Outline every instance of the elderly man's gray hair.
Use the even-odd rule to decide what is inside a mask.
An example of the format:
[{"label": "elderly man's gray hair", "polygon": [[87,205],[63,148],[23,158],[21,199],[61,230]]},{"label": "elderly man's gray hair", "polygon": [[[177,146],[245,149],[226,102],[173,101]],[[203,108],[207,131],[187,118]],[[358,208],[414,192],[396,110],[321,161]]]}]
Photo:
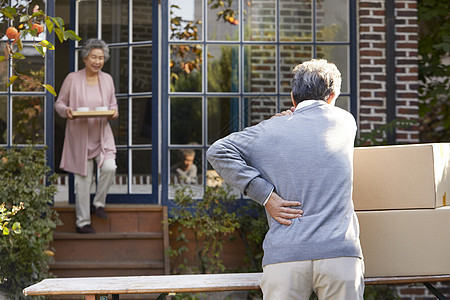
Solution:
[{"label": "elderly man's gray hair", "polygon": [[330,63],[324,59],[312,59],[296,66],[293,70],[292,89],[293,98],[297,104],[304,100],[327,100],[330,94],[334,93],[336,98],[339,97],[341,85],[341,74],[334,63]]},{"label": "elderly man's gray hair", "polygon": [[81,51],[81,54],[83,59],[87,58],[91,51],[91,50],[96,49],[100,49],[104,52],[105,63],[110,57],[108,45],[102,40],[93,38],[92,39],[88,39],[85,43]]}]

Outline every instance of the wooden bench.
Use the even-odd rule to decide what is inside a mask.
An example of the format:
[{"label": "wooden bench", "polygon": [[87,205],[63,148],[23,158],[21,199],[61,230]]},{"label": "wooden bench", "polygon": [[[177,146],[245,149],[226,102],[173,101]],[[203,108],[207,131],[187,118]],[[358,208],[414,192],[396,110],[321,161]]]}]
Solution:
[{"label": "wooden bench", "polygon": [[[119,295],[128,294],[153,294],[157,293],[162,295],[180,293],[184,293],[230,291],[240,291],[259,290],[262,273],[230,273],[228,274],[206,274],[184,275],[140,276],[116,277],[67,278],[45,279],[42,281],[24,289],[23,293],[27,296],[34,295],[84,295],[86,300],[94,300],[96,295],[107,295],[112,294],[114,300],[119,299]],[[439,299],[448,299],[432,286],[431,282],[450,281],[450,275],[441,275],[439,276],[421,276],[366,278],[364,282],[368,285],[424,283],[431,292]]]}]

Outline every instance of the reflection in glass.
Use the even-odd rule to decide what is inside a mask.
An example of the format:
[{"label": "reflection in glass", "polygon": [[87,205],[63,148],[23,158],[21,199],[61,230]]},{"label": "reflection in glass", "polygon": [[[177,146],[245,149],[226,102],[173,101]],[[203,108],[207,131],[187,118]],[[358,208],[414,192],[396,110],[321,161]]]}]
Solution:
[{"label": "reflection in glass", "polygon": [[115,137],[116,146],[126,146],[128,143],[128,98],[117,98],[118,107],[119,113],[119,118],[110,121],[111,127],[113,131],[114,139]]},{"label": "reflection in glass", "polygon": [[202,92],[202,47],[199,45],[174,45],[170,45],[170,92]]},{"label": "reflection in glass", "polygon": [[42,85],[45,81],[45,58],[36,51],[33,47],[24,45],[24,51],[28,52],[26,60],[14,59],[13,62],[14,69],[17,75],[19,76],[12,86],[14,91],[43,91],[44,89]]},{"label": "reflection in glass", "polygon": [[200,184],[202,159],[201,150],[199,150],[184,148],[186,149],[174,150],[170,151],[170,180],[171,184],[194,184],[192,185]]},{"label": "reflection in glass", "polygon": [[207,26],[207,40],[231,41],[235,41],[239,40],[239,17],[240,15],[238,5],[239,7],[239,1],[224,1],[224,3],[231,4],[230,6],[225,8],[222,5],[216,8],[212,8],[212,5],[208,5],[207,12],[208,19]]},{"label": "reflection in glass", "polygon": [[244,127],[255,125],[262,121],[269,119],[277,113],[277,101],[276,97],[262,96],[257,97],[250,97],[244,98]]},{"label": "reflection in glass", "polygon": [[169,40],[202,40],[203,23],[202,20],[202,0],[170,0],[169,3],[170,14],[169,35]]},{"label": "reflection in glass", "polygon": [[349,46],[341,45],[327,45],[323,46],[317,46],[317,57],[326,59],[330,62],[334,63],[341,72],[342,78],[341,93],[345,93],[349,92],[349,84],[350,84],[349,80],[350,76],[349,71]]},{"label": "reflection in glass", "polygon": [[0,96],[0,144],[6,144],[7,142],[7,137],[8,129],[7,131],[8,125],[7,127],[8,121],[8,116],[7,111],[8,113],[7,106],[7,100],[8,100],[7,96]]},{"label": "reflection in glass", "polygon": [[276,50],[275,45],[249,45],[244,47],[244,54],[245,58],[244,63],[244,92],[275,93],[277,84],[276,73]]},{"label": "reflection in glass", "polygon": [[279,21],[280,41],[312,41],[312,5],[311,0],[298,0],[294,1],[290,0],[279,0]]},{"label": "reflection in glass", "polygon": [[97,0],[86,0],[82,1],[75,1],[78,6],[78,15],[82,17],[78,17],[78,29],[77,34],[83,39],[79,42],[85,41],[90,38],[97,38]]},{"label": "reflection in glass", "polygon": [[280,47],[280,88],[281,92],[286,93],[290,93],[291,91],[292,69],[297,65],[312,58],[312,46],[294,45],[284,45]]},{"label": "reflection in glass", "polygon": [[276,0],[268,0],[266,1],[259,2],[253,1],[244,1],[245,8],[244,19],[244,41],[276,41]]},{"label": "reflection in glass", "polygon": [[128,0],[102,0],[102,39],[109,43],[113,43],[128,42],[129,33],[128,18]]},{"label": "reflection in glass", "polygon": [[316,37],[318,41],[340,41],[344,42],[348,41],[349,33],[349,0],[324,0],[322,1],[317,1],[316,6]]},{"label": "reflection in glass", "polygon": [[130,151],[132,151],[132,187],[132,193],[139,193],[152,194],[152,150],[135,149]]},{"label": "reflection in glass", "polygon": [[113,183],[110,188],[110,192],[108,193],[115,194],[128,194],[128,151],[125,149],[117,149],[116,158],[116,163],[117,167],[116,172],[115,179]]},{"label": "reflection in glass", "polygon": [[139,144],[152,144],[152,103],[151,98],[132,98],[132,142],[134,145]]},{"label": "reflection in glass", "polygon": [[174,97],[169,98],[170,104],[170,144],[185,144],[193,143],[202,144],[202,98]]},{"label": "reflection in glass", "polygon": [[170,168],[169,173],[169,198],[174,198],[176,190],[182,185],[187,185],[192,192],[194,198],[199,198],[203,197],[203,180],[202,176],[203,170],[203,157],[202,150],[188,148],[176,149],[170,150],[169,159],[170,159],[169,164]]},{"label": "reflection in glass", "polygon": [[152,0],[133,0],[133,42],[148,41],[152,41]]},{"label": "reflection in glass", "polygon": [[239,92],[239,45],[208,45],[207,51],[208,55],[208,60],[207,64],[208,68],[208,92]]},{"label": "reflection in glass", "polygon": [[346,96],[339,96],[336,101],[335,106],[339,107],[350,112],[350,97]]},{"label": "reflection in glass", "polygon": [[145,47],[132,47],[132,53],[133,57],[132,58],[133,63],[132,66],[132,85],[133,93],[142,92],[152,92],[152,46],[147,46]]},{"label": "reflection in glass", "polygon": [[239,98],[217,97],[210,97],[207,104],[208,106],[208,144],[212,144],[217,140],[221,138],[226,136],[231,133],[239,130]]},{"label": "reflection in glass", "polygon": [[293,105],[292,101],[291,96],[281,96],[279,102],[280,100],[280,107],[279,111],[284,111],[290,109],[294,106]]},{"label": "reflection in glass", "polygon": [[23,144],[29,141],[33,143],[40,144],[44,143],[45,124],[44,122],[45,106],[44,97],[32,96],[15,96],[12,100],[12,144]]},{"label": "reflection in glass", "polygon": [[[6,91],[7,89],[7,85],[9,81],[8,78],[9,78],[9,74],[8,72],[10,64],[9,65],[9,60],[7,60],[5,61],[0,63],[0,91]],[[0,52],[3,56],[3,52],[7,44],[5,43],[0,43]]]},{"label": "reflection in glass", "polygon": [[225,190],[229,191],[230,195],[234,196],[239,197],[241,194],[239,190],[226,183],[223,178],[218,175],[218,174],[208,162],[207,166],[206,175],[206,186],[211,187],[224,187]]},{"label": "reflection in glass", "polygon": [[128,48],[110,48],[110,59],[104,64],[103,71],[107,72],[112,76],[114,80],[115,90],[116,93],[128,93]]}]

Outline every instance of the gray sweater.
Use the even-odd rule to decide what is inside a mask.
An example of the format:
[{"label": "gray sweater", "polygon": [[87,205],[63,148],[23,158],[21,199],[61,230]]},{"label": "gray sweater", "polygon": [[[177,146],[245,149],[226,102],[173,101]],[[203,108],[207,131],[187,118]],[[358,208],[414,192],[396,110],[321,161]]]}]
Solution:
[{"label": "gray sweater", "polygon": [[269,230],[265,237],[263,245],[264,252],[263,265],[285,262],[343,257],[363,257],[359,239],[359,227],[352,200],[353,150],[356,127],[355,120],[350,113],[321,101],[315,103],[295,111],[293,116],[276,117],[247,128],[217,141],[207,151],[207,159],[218,173],[227,182],[261,205],[273,190],[285,200],[296,200],[302,203],[303,216],[293,220],[290,226],[281,225],[268,215]]}]

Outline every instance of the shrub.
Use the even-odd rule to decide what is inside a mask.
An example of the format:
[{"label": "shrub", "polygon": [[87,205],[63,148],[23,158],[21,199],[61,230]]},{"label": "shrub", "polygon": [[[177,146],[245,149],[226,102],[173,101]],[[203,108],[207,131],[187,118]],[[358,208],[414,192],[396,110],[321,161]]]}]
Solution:
[{"label": "shrub", "polygon": [[53,238],[53,231],[60,222],[57,213],[51,209],[50,204],[56,191],[55,181],[56,174],[49,176],[50,169],[46,164],[46,150],[36,148],[31,145],[22,148],[0,149],[0,203],[5,203],[8,209],[23,203],[23,210],[11,217],[11,223],[20,222],[22,229],[21,235],[8,235],[0,237],[0,278],[4,279],[0,287],[17,299],[23,298],[22,289],[28,286],[50,276],[49,265],[53,252],[48,249],[49,245]]}]

